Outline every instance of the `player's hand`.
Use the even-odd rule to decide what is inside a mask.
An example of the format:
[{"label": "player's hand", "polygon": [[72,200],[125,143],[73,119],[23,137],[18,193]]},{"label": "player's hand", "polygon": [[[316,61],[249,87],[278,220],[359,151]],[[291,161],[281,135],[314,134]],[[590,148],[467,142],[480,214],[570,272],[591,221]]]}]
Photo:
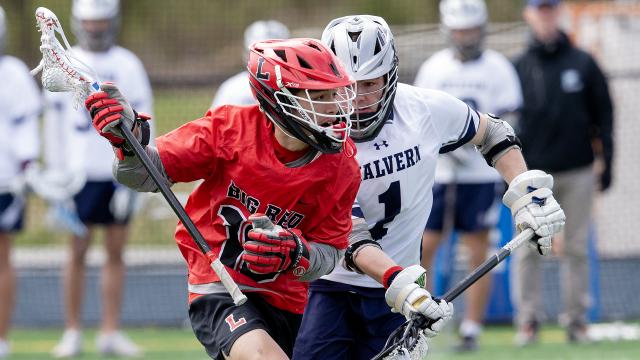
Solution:
[{"label": "player's hand", "polygon": [[255,214],[248,217],[253,224],[253,229],[248,232],[248,240],[243,244],[244,252],[241,257],[247,264],[250,271],[259,274],[265,274],[288,271],[291,270],[294,275],[299,277],[305,274],[309,267],[310,262],[309,260],[310,246],[297,229],[285,229],[278,225],[274,225],[266,215],[260,214]]},{"label": "player's hand", "polygon": [[426,336],[433,337],[438,333],[453,316],[453,304],[447,302],[443,300],[434,299],[431,295],[424,287],[426,283],[426,270],[419,265],[414,265],[404,269],[398,273],[390,284],[385,294],[386,303],[391,307],[392,311],[402,313],[408,320],[413,313],[418,313],[430,319],[435,320],[428,328],[424,330]]},{"label": "player's hand", "polygon": [[503,198],[503,202],[510,208],[515,220],[516,227],[519,232],[527,228],[534,230],[535,235],[530,243],[531,247],[535,249],[542,255],[547,255],[551,253],[553,235],[561,231],[565,223],[565,214],[553,196],[552,190],[553,184],[553,177],[540,170],[530,170],[519,175],[513,179]]},{"label": "player's hand", "polygon": [[[144,145],[148,144],[148,123],[145,122],[150,119],[149,115],[136,113],[115,85],[108,83],[103,83],[100,87],[102,91],[90,95],[85,101],[85,105],[91,116],[93,125],[100,135],[109,140],[112,145],[117,148],[123,147],[126,143],[121,131],[117,125],[122,123],[133,131],[136,136],[138,141]],[[136,125],[140,125],[141,129],[134,132]]]}]

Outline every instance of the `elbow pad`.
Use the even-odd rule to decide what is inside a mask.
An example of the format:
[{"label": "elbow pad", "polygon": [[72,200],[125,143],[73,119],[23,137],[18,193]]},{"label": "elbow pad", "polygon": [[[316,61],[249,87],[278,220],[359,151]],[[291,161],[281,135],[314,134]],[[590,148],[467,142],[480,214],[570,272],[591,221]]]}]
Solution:
[{"label": "elbow pad", "polygon": [[492,166],[509,150],[513,148],[521,149],[522,145],[519,139],[515,134],[514,129],[506,122],[491,114],[487,114],[487,126],[482,144],[476,146],[485,159],[488,165]]},{"label": "elbow pad", "polygon": [[362,274],[364,273],[356,266],[355,259],[359,251],[368,246],[375,246],[381,249],[381,247],[377,242],[373,240],[366,223],[363,218],[352,218],[352,230],[349,236],[349,245],[345,252],[343,260],[343,267],[350,271]]},{"label": "elbow pad", "polygon": [[361,274],[365,273],[359,269],[355,263],[355,259],[359,251],[365,247],[370,246],[375,246],[381,249],[381,247],[376,241],[369,239],[364,239],[366,240],[361,240],[349,245],[345,252],[344,257],[344,266],[347,270]]}]

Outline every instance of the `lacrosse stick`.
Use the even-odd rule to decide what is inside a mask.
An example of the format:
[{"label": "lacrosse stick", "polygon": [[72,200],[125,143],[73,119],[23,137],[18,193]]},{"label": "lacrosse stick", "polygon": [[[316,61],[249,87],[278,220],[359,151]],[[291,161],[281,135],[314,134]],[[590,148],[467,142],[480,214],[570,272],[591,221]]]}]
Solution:
[{"label": "lacrosse stick", "polygon": [[[76,58],[73,54],[56,15],[47,8],[39,7],[35,13],[38,30],[41,34],[41,44],[40,49],[43,55],[41,62],[32,72],[33,76],[42,70],[42,83],[44,88],[53,92],[73,92],[76,108],[89,95],[100,90],[95,72],[88,66]],[[133,152],[141,161],[162,194],[205,256],[209,259],[211,267],[218,276],[236,305],[242,305],[247,298],[240,290],[216,255],[209,246],[174,194],[164,182],[160,174],[130,129],[120,123],[118,126],[127,142],[133,147]],[[57,34],[61,37],[65,46],[60,43]]]},{"label": "lacrosse stick", "polygon": [[[427,340],[422,330],[431,325],[433,321],[419,314],[414,314],[411,319],[395,330],[389,337],[382,351],[375,356],[372,360],[421,360],[426,356],[428,349]],[[534,232],[532,229],[526,229],[502,247],[499,252],[495,254],[474,270],[445,294],[441,299],[451,303],[455,299],[463,292],[505,259],[516,249],[528,241],[533,238]]]}]

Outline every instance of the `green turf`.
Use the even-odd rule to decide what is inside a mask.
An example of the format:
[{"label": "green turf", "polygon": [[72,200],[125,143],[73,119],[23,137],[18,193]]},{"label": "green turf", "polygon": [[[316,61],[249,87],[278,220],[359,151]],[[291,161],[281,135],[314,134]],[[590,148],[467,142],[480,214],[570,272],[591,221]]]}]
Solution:
[{"label": "green turf", "polygon": [[[488,327],[482,337],[479,351],[467,354],[454,354],[449,350],[454,340],[453,335],[445,333],[435,339],[428,360],[442,360],[446,359],[457,360],[545,360],[549,359],[566,360],[625,360],[640,359],[640,346],[638,342],[603,342],[586,345],[570,345],[566,343],[563,330],[556,327],[545,327],[542,332],[540,344],[524,348],[516,348],[513,344],[513,329],[509,327]],[[173,359],[177,360],[184,359],[204,360],[208,358],[190,330],[146,328],[148,329],[128,329],[127,334],[145,350],[144,359]],[[35,330],[17,329],[11,332],[10,338],[13,348],[12,359],[50,359],[49,352],[61,335],[61,330]],[[86,331],[84,339],[86,352],[78,359],[104,359],[96,353],[94,343],[95,331]]]},{"label": "green turf", "polygon": [[[144,329],[129,329],[125,332],[138,344],[144,349],[144,359],[173,360],[189,359],[198,360],[210,359],[197,341],[191,330],[146,328]],[[8,359],[51,359],[50,352],[55,345],[61,335],[61,331],[53,329],[49,330],[36,330],[16,329],[11,332],[10,337],[12,348],[12,356]],[[96,332],[88,329],[84,334],[84,353],[76,359],[105,359],[97,353],[94,341]]]},{"label": "green turf", "polygon": [[623,360],[640,359],[640,346],[637,341],[615,342],[601,342],[584,345],[567,344],[564,330],[558,327],[545,327],[541,333],[539,344],[519,348],[513,345],[514,333],[513,328],[509,326],[500,327],[489,327],[483,334],[480,340],[480,347],[477,352],[469,353],[455,353],[450,350],[455,344],[456,338],[453,334],[442,334],[435,341],[431,348],[432,352],[428,359],[433,360],[522,360],[545,360],[549,359],[560,360]]}]

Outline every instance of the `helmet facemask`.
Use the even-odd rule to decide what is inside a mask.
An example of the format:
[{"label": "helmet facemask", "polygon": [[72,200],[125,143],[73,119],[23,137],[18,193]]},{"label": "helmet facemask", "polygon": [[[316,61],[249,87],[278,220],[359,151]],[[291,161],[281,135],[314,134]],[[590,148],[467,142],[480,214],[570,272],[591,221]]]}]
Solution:
[{"label": "helmet facemask", "polygon": [[[351,133],[352,139],[357,142],[362,142],[371,140],[380,132],[382,127],[391,115],[398,78],[398,59],[396,54],[393,36],[389,27],[383,18],[369,15],[353,15],[339,18],[332,20],[323,31],[322,40],[336,55],[343,63],[350,74],[355,80],[361,83],[384,77],[384,87],[377,89],[360,89],[355,105],[358,111],[352,116],[353,126]],[[365,97],[373,97],[377,100],[363,99]],[[374,95],[379,94],[379,98]]]},{"label": "helmet facemask", "polygon": [[[80,46],[87,51],[96,52],[104,52],[110,49],[115,43],[119,27],[119,17],[109,19],[97,20],[82,20],[72,16],[71,26],[72,24],[72,30],[76,37]],[[98,24],[98,22],[105,22],[104,29],[94,30],[85,29],[87,25],[96,27],[102,27],[103,24]],[[83,24],[83,22],[92,23],[90,24]]]},{"label": "helmet facemask", "polygon": [[[365,141],[376,136],[384,123],[389,117],[393,102],[397,85],[398,75],[398,68],[396,65],[391,71],[384,76],[384,84],[382,87],[365,92],[361,92],[356,85],[357,96],[355,102],[355,112],[351,117],[353,122],[352,137],[356,141]],[[365,103],[358,99],[365,96],[378,94],[381,93],[379,98],[375,101],[370,103]],[[375,107],[374,111],[362,111],[362,110]],[[368,80],[362,80],[359,82],[365,82]]]},{"label": "helmet facemask", "polygon": [[474,60],[480,57],[484,49],[484,43],[486,32],[486,26],[477,27],[466,29],[449,29],[445,30],[445,33],[449,42],[455,51],[458,58],[464,62]]},{"label": "helmet facemask", "polygon": [[305,143],[318,152],[328,154],[342,152],[344,143],[348,140],[351,127],[351,116],[354,111],[353,105],[356,95],[354,82],[329,49],[315,39],[291,39],[289,40],[270,40],[252,45],[248,67],[251,87],[261,108],[270,120],[287,135]]},{"label": "helmet facemask", "polygon": [[[309,139],[312,143],[327,143],[325,136],[335,146],[329,146],[339,150],[348,137],[352,126],[351,116],[354,112],[353,105],[356,95],[353,85],[325,91],[324,95],[313,90],[305,89],[293,92],[289,89],[283,87],[280,91],[274,92],[277,102],[284,115],[294,120],[307,135],[303,140],[283,128],[284,132],[305,142]],[[315,99],[320,95],[321,99]],[[327,94],[334,99],[328,98]]]}]

